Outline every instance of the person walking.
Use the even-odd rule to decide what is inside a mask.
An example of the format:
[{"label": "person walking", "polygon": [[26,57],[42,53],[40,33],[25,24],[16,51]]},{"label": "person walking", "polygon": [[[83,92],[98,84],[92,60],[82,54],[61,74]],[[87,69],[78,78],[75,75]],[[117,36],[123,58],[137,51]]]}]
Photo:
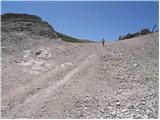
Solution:
[{"label": "person walking", "polygon": [[105,45],[105,41],[103,37],[102,42],[103,48]]}]

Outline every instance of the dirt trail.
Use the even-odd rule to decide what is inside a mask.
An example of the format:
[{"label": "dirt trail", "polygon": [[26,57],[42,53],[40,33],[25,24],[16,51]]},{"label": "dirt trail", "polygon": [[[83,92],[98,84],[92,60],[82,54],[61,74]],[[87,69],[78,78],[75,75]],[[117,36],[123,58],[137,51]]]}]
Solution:
[{"label": "dirt trail", "polygon": [[[121,41],[112,43],[107,43],[104,48],[100,43],[87,43],[78,45],[78,50],[73,52],[72,56],[65,56],[59,59],[57,67],[53,67],[53,69],[47,71],[39,77],[33,76],[33,81],[28,81],[26,85],[21,86],[10,93],[2,94],[2,117],[5,118],[157,118],[158,116],[158,44],[158,36],[156,32],[152,37],[151,35],[135,38],[132,40]],[[60,73],[58,77],[56,73]]]}]

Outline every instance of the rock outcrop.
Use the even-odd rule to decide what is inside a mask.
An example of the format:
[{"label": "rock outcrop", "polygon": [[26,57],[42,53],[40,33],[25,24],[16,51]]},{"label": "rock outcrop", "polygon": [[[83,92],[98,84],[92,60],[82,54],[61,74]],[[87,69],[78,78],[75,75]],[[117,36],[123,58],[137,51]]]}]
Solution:
[{"label": "rock outcrop", "polygon": [[7,13],[9,14],[5,14],[1,15],[1,20],[2,26],[1,24],[2,32],[27,32],[31,35],[35,35],[42,36],[49,38],[53,38],[57,37],[57,35],[52,26],[48,24],[48,23],[44,21],[39,17],[34,15],[25,14],[21,14]]}]

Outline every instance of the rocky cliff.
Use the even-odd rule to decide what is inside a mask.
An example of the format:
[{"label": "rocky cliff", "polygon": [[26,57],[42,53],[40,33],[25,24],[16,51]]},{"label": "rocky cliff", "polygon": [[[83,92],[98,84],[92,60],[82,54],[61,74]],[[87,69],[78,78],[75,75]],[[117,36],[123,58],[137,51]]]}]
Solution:
[{"label": "rocky cliff", "polygon": [[54,28],[46,22],[44,21],[39,17],[34,15],[25,14],[21,14],[7,13],[9,14],[5,14],[1,15],[1,24],[2,22],[1,26],[2,32],[26,32],[30,34],[30,35],[34,35],[43,36],[49,38],[55,38],[57,36],[55,30],[54,32]]}]

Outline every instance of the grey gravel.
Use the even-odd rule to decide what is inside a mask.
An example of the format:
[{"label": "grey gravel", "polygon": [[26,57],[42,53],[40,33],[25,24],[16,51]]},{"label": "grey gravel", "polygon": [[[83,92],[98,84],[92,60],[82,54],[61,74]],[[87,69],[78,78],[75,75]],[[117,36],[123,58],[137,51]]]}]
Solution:
[{"label": "grey gravel", "polygon": [[58,38],[48,38],[36,35],[30,36],[28,32],[24,31],[14,31],[10,32],[2,31],[2,100],[2,118],[57,118],[92,119],[96,118],[103,119],[127,118],[142,119],[158,119],[159,107],[158,84],[159,86],[158,59],[158,33],[153,33],[128,40],[109,42],[103,48],[101,43],[82,43],[78,44],[74,43],[67,43]]}]

